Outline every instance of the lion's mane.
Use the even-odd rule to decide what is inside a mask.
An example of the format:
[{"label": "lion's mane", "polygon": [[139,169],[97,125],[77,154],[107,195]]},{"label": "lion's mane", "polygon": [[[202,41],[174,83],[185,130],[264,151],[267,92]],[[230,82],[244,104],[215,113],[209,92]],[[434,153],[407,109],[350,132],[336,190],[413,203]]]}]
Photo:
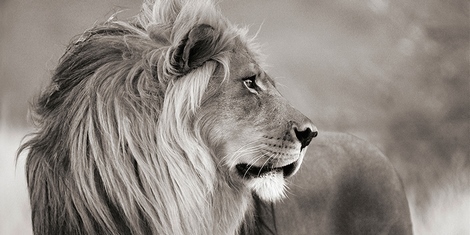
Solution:
[{"label": "lion's mane", "polygon": [[[168,2],[144,2],[142,13],[130,21],[110,20],[94,27],[81,35],[68,47],[53,75],[51,84],[43,91],[33,105],[33,119],[38,129],[19,150],[29,149],[26,167],[32,213],[33,229],[36,234],[207,234],[236,231],[241,221],[236,214],[248,207],[248,203],[237,201],[236,196],[218,189],[226,186],[224,182],[218,182],[217,167],[214,163],[215,150],[208,148],[205,130],[210,127],[210,117],[194,118],[195,109],[203,102],[209,80],[217,68],[222,68],[226,77],[230,69],[226,54],[230,40],[243,34],[242,30],[230,25],[210,1]],[[184,42],[190,29],[200,24],[206,24],[214,28],[218,36],[197,57],[211,59],[193,64],[181,64],[173,58],[180,48],[177,43]],[[215,218],[221,223],[214,223]]]}]

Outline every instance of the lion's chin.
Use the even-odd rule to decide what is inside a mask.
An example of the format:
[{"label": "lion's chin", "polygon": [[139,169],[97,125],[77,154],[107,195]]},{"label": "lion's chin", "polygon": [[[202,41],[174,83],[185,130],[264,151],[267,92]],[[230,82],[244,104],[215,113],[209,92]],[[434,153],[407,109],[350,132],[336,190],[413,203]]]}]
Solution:
[{"label": "lion's chin", "polygon": [[240,164],[236,165],[237,172],[246,182],[247,187],[253,191],[261,200],[273,202],[285,197],[285,178],[292,176],[298,169],[302,161],[302,157],[300,159],[289,164],[282,166],[277,167],[273,166],[269,166],[265,165],[261,167],[245,164]]},{"label": "lion's chin", "polygon": [[280,170],[276,170],[263,174],[262,176],[249,179],[247,185],[261,200],[274,202],[285,197],[285,182],[283,172]]}]

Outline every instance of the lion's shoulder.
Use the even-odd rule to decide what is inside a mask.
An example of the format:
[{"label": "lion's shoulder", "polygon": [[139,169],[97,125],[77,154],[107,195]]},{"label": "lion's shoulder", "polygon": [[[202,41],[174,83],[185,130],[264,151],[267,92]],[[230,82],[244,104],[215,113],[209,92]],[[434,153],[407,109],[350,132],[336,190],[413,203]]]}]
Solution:
[{"label": "lion's shoulder", "polygon": [[310,145],[302,166],[300,170],[292,180],[289,198],[276,206],[276,219],[282,223],[277,223],[281,234],[292,229],[300,234],[310,234],[314,230],[319,234],[411,234],[411,225],[409,211],[405,194],[401,181],[389,159],[376,147],[370,143],[352,135],[340,133],[322,133]]}]

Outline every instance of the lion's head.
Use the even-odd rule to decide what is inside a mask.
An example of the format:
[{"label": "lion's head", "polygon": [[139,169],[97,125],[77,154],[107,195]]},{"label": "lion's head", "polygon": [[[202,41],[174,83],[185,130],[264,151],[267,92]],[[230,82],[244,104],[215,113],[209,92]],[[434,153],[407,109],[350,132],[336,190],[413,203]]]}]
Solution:
[{"label": "lion's head", "polygon": [[207,129],[213,131],[208,133],[209,140],[208,145],[217,150],[219,168],[226,172],[232,181],[246,185],[251,189],[262,199],[270,201],[275,200],[283,196],[284,184],[284,178],[293,175],[298,169],[302,160],[305,148],[316,134],[316,130],[309,120],[298,111],[292,108],[276,89],[274,80],[261,68],[250,50],[250,45],[239,38],[235,38],[227,59],[230,63],[230,73],[226,79],[213,79],[209,81],[209,90],[214,90],[214,93],[208,93],[210,98],[201,105],[203,112],[195,116],[209,125]]},{"label": "lion's head", "polygon": [[232,25],[224,18],[210,1],[162,1],[144,3],[142,13],[130,22],[110,20],[87,31],[69,46],[54,73],[51,84],[40,96],[34,107],[38,131],[22,148],[28,148],[27,173],[31,200],[34,232],[42,234],[99,234],[103,233],[124,234],[235,234],[251,209],[253,193],[263,200],[274,201],[284,195],[284,179],[292,175],[298,170],[309,142],[318,132],[307,118],[289,105],[276,89],[274,80],[259,66],[261,62],[254,45],[244,31]]}]

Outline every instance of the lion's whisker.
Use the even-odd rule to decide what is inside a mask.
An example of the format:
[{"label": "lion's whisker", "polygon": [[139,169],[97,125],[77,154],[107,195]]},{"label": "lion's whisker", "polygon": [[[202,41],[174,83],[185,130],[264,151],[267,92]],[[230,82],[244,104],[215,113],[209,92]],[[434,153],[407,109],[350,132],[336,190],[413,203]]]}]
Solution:
[{"label": "lion's whisker", "polygon": [[226,161],[226,159],[230,159],[232,162],[236,162],[242,157],[246,155],[252,154],[257,151],[260,147],[260,145],[261,141],[259,140],[260,141],[251,142],[244,145],[239,148],[234,152],[225,156],[219,161],[218,166]]},{"label": "lion's whisker", "polygon": [[248,172],[254,165],[254,163],[256,163],[259,159],[263,158],[263,155],[257,155],[252,159],[250,159],[252,160],[247,163],[248,167],[249,166],[245,172],[244,177],[245,177]]}]

